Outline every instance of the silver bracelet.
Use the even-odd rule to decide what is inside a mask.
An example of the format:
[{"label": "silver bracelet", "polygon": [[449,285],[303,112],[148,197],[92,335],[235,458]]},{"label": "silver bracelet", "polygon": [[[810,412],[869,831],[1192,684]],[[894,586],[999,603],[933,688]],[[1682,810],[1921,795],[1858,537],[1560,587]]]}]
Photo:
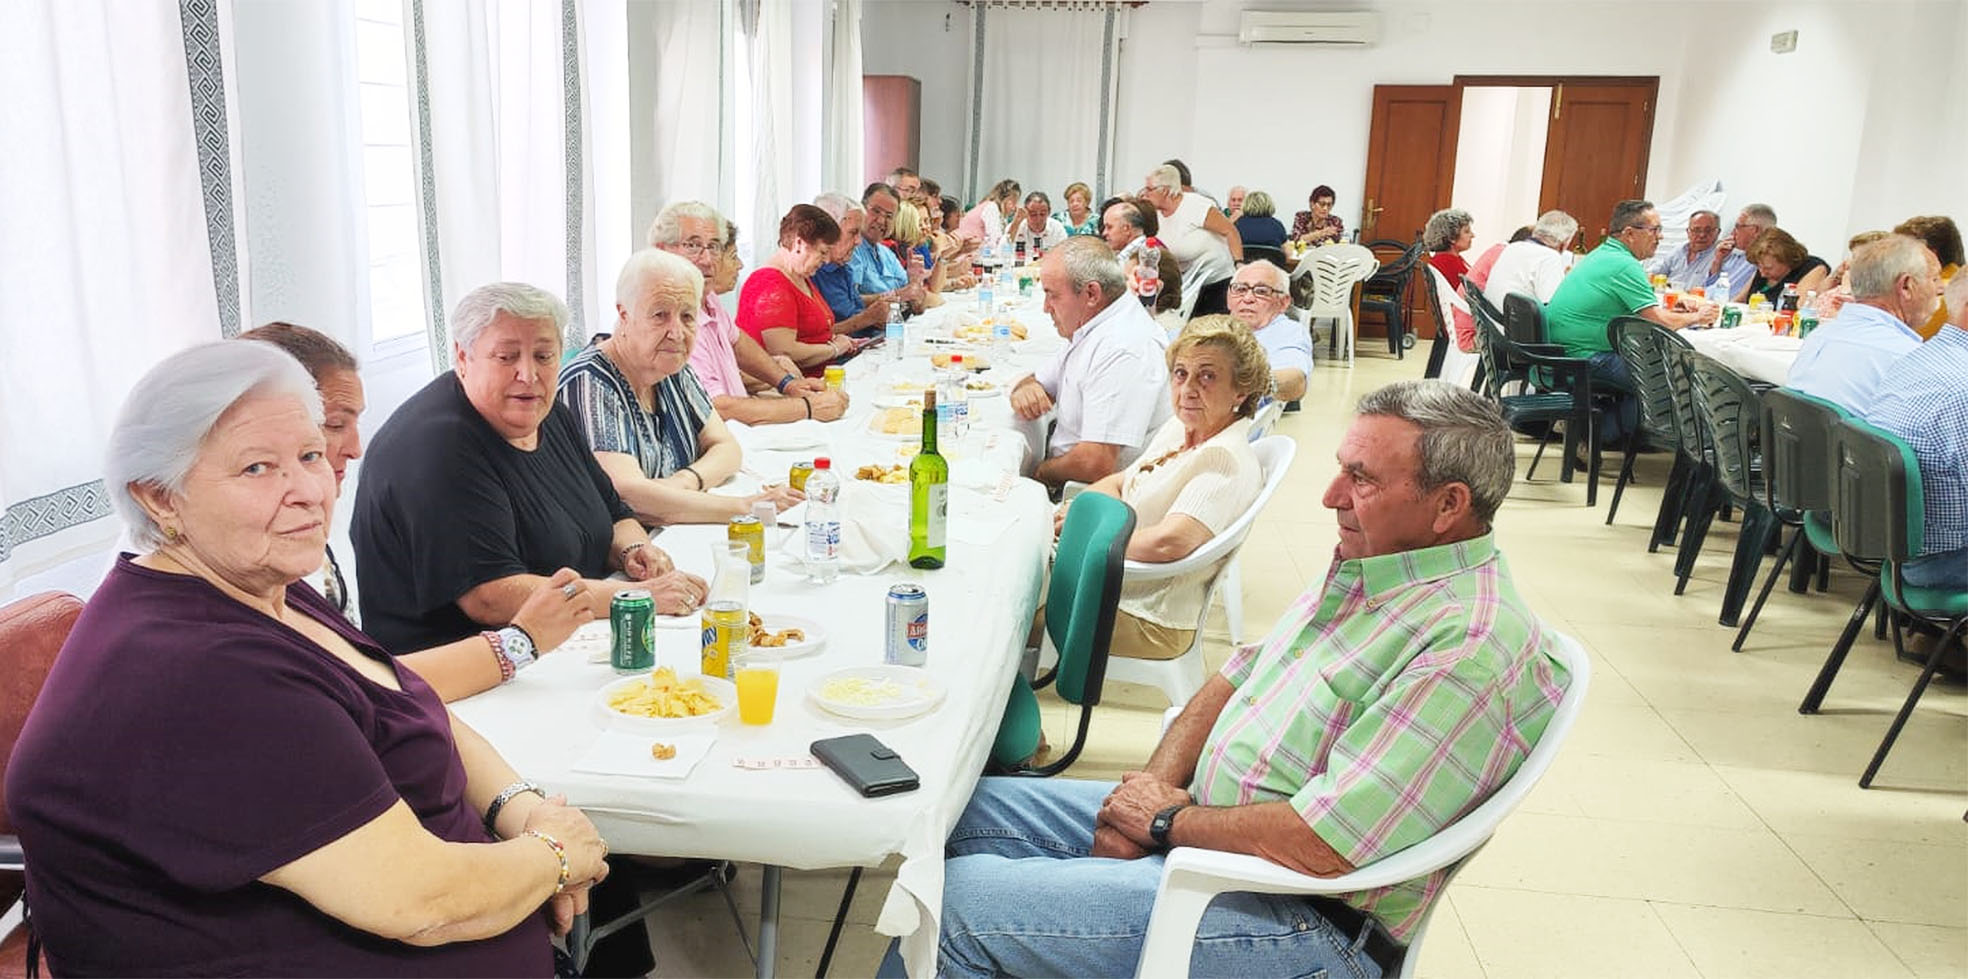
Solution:
[{"label": "silver bracelet", "polygon": [[496,819],[504,807],[516,796],[525,792],[531,792],[545,799],[547,794],[538,785],[525,780],[521,780],[508,785],[497,795],[488,808],[484,818],[484,825],[489,835],[499,839],[495,826]]}]

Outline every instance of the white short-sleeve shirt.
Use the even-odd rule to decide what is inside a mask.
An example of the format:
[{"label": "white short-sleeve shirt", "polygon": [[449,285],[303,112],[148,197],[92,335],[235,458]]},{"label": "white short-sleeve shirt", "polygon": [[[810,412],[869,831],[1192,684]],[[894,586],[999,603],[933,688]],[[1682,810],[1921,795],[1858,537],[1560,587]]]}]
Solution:
[{"label": "white short-sleeve shirt", "polygon": [[1049,459],[1061,455],[1083,440],[1121,446],[1117,464],[1124,467],[1138,457],[1154,432],[1172,415],[1167,384],[1166,337],[1135,298],[1124,294],[1083,325],[1056,356],[1034,372],[1034,377],[1056,404],[1056,424],[1046,452]]},{"label": "white short-sleeve shirt", "polygon": [[1527,240],[1509,244],[1499,255],[1491,270],[1483,294],[1493,305],[1501,310],[1504,296],[1511,292],[1521,292],[1532,296],[1542,303],[1547,303],[1563,281],[1566,271],[1566,259],[1563,253],[1538,242]]}]

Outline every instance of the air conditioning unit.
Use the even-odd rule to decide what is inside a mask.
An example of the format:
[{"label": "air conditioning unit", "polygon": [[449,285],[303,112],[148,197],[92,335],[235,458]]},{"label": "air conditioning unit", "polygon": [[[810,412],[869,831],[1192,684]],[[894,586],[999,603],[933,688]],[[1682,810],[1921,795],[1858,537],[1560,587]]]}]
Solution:
[{"label": "air conditioning unit", "polygon": [[1270,12],[1245,10],[1240,15],[1239,42],[1245,44],[1309,44],[1351,46],[1362,46],[1374,43],[1379,37],[1379,19],[1373,12]]}]

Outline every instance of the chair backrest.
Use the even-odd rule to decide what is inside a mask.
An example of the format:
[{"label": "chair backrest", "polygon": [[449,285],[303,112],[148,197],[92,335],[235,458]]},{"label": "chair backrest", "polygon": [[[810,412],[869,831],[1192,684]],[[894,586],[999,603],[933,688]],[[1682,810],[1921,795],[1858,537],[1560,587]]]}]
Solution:
[{"label": "chair backrest", "polygon": [[1771,506],[1802,510],[1830,510],[1835,502],[1835,435],[1839,421],[1850,415],[1837,404],[1788,388],[1774,388],[1761,393],[1763,413],[1762,442],[1765,479]]},{"label": "chair backrest", "polygon": [[1470,386],[1481,358],[1472,349],[1464,351],[1457,329],[1458,313],[1465,319],[1471,316],[1468,306],[1440,270],[1431,264],[1424,266],[1430,283],[1428,304],[1437,330],[1424,373],[1424,377],[1439,378],[1466,387]]},{"label": "chair backrest", "polygon": [[1850,560],[1900,562],[1920,553],[1924,545],[1924,492],[1914,451],[1903,440],[1862,420],[1847,417],[1839,421],[1835,430],[1836,459],[1835,498],[1832,508],[1832,529],[1839,548]]},{"label": "chair backrest", "polygon": [[1542,305],[1531,295],[1512,291],[1503,297],[1503,306],[1505,330],[1511,340],[1520,344],[1539,344],[1547,342]]},{"label": "chair backrest", "polygon": [[1288,273],[1294,269],[1292,264],[1281,248],[1274,246],[1266,245],[1244,244],[1243,249],[1245,262],[1263,260],[1270,262]]},{"label": "chair backrest", "polygon": [[1268,436],[1283,413],[1284,403],[1281,399],[1274,397],[1261,405],[1253,415],[1249,437],[1249,441],[1254,443]]},{"label": "chair backrest", "polygon": [[[0,656],[4,656],[0,671],[0,776],[20,736],[30,709],[36,700],[58,654],[85,605],[73,595],[60,592],[42,592],[0,607]],[[19,896],[23,884],[17,874],[0,879],[0,907],[11,906]],[[5,806],[4,777],[0,777],[0,832],[9,835],[16,833]]]},{"label": "chair backrest", "polygon": [[1324,318],[1344,315],[1350,308],[1352,292],[1355,285],[1374,274],[1379,267],[1378,261],[1368,249],[1355,245],[1329,245],[1313,251],[1313,284],[1312,303],[1307,307],[1310,317]]},{"label": "chair backrest", "polygon": [[1062,698],[1077,704],[1098,704],[1121,590],[1127,542],[1137,523],[1133,508],[1117,498],[1097,493],[1083,493],[1073,498],[1061,529],[1047,597],[1046,631],[1058,656],[1056,688]]},{"label": "chair backrest", "polygon": [[1152,564],[1127,560],[1125,565],[1129,577],[1139,579],[1170,577],[1219,562],[1236,550],[1248,536],[1257,518],[1284,480],[1295,457],[1296,441],[1286,436],[1269,436],[1252,442],[1251,447],[1259,462],[1263,476],[1263,486],[1251,505],[1221,532],[1178,561]]},{"label": "chair backrest", "polygon": [[1668,377],[1665,356],[1661,348],[1663,334],[1681,340],[1678,336],[1641,317],[1621,316],[1613,319],[1609,325],[1609,338],[1613,348],[1626,362],[1638,389],[1642,429],[1674,445],[1679,445],[1681,437],[1674,410],[1673,394]]},{"label": "chair backrest", "polygon": [[[1476,329],[1476,348],[1483,372],[1483,381],[1480,393],[1493,399],[1498,397],[1505,382],[1516,378],[1510,377],[1512,365],[1499,341],[1503,333],[1500,316],[1487,301],[1476,301],[1469,304]],[[1465,280],[1465,287],[1470,290],[1476,288]],[[1475,293],[1473,297],[1480,297],[1480,293]]]},{"label": "chair backrest", "polygon": [[1695,353],[1689,357],[1696,413],[1713,447],[1716,474],[1726,489],[1737,501],[1760,500],[1755,493],[1752,476],[1761,423],[1761,401],[1741,375],[1706,355]]},{"label": "chair backrest", "polygon": [[1399,249],[1399,255],[1381,263],[1381,268],[1367,280],[1366,293],[1383,299],[1404,297],[1414,268],[1421,262],[1424,252],[1423,244],[1418,239],[1410,244],[1391,240],[1377,240],[1366,245],[1378,255],[1380,249]]},{"label": "chair backrest", "polygon": [[[1669,342],[1657,336],[1657,345],[1663,356],[1663,362],[1671,394],[1676,426],[1681,438],[1679,450],[1699,460],[1708,460],[1713,454],[1712,438],[1702,424],[1694,403],[1694,384],[1689,362],[1695,353],[1685,340],[1674,336],[1675,342]],[[1663,333],[1673,334],[1663,329]]]}]

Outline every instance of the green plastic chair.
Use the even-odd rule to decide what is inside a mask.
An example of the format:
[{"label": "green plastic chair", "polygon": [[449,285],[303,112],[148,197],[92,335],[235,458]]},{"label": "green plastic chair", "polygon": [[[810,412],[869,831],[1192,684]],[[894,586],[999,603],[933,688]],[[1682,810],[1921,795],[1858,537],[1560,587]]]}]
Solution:
[{"label": "green plastic chair", "polygon": [[1850,414],[1835,403],[1781,386],[1762,392],[1762,444],[1767,508],[1792,531],[1731,646],[1740,651],[1786,565],[1793,560],[1801,562],[1812,552],[1827,555],[1839,553],[1829,523],[1829,511],[1834,501],[1835,426]]},{"label": "green plastic chair", "polygon": [[[1072,499],[1060,535],[1047,594],[1044,640],[1057,655],[1057,664],[1034,683],[1015,677],[991,756],[997,769],[1048,777],[1068,767],[1083,750],[1094,706],[1100,702],[1122,583],[1127,544],[1137,522],[1134,510],[1121,500],[1101,494],[1083,493]],[[1075,740],[1057,760],[1040,768],[1020,768],[1038,747],[1041,720],[1034,690],[1052,684],[1062,699],[1082,706]]]},{"label": "green plastic chair", "polygon": [[[1924,492],[1915,453],[1903,440],[1859,419],[1844,419],[1835,430],[1835,501],[1832,511],[1832,528],[1840,551],[1850,560],[1884,562],[1873,586],[1889,607],[1943,629],[1922,671],[1858,784],[1867,789],[1938,667],[1943,650],[1968,624],[1968,592],[1907,585],[1902,576],[1902,563],[1919,555],[1924,545]],[[1801,713],[1816,713],[1848,650],[1848,645],[1834,648],[1799,709]]]}]

